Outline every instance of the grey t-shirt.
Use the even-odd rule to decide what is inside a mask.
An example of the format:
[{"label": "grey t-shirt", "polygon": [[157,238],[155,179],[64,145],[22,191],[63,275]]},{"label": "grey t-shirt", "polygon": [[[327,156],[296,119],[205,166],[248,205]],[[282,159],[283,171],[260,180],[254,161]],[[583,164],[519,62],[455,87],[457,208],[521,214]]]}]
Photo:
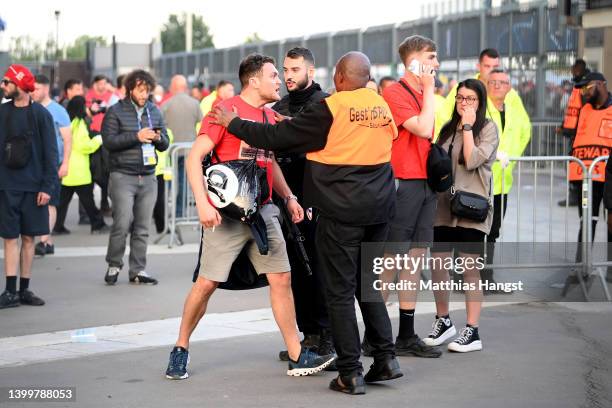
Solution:
[{"label": "grey t-shirt", "polygon": [[196,135],[196,124],[202,120],[202,113],[198,101],[185,93],[181,93],[175,95],[162,105],[161,109],[168,128],[172,131],[174,138],[174,142],[194,142]]}]

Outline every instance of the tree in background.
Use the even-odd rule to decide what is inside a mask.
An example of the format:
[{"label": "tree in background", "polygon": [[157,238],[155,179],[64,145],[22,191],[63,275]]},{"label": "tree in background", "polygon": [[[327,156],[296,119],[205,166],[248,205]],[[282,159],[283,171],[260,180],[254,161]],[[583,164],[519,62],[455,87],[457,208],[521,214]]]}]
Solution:
[{"label": "tree in background", "polygon": [[[172,14],[164,25],[161,34],[162,52],[165,53],[186,51],[186,24],[185,17],[180,17],[174,14]],[[202,17],[193,15],[192,20],[193,35],[192,40],[193,49],[201,49],[210,47],[214,47],[213,38],[209,32],[209,28],[204,22]]]},{"label": "tree in background", "polygon": [[264,41],[259,35],[257,32],[254,32],[245,39],[244,43],[247,44],[256,44]]},{"label": "tree in background", "polygon": [[27,35],[26,36],[14,37],[10,38],[9,51],[12,59],[18,61],[40,61],[45,53],[45,47],[40,42],[33,39]]},{"label": "tree in background", "polygon": [[66,50],[66,55],[68,59],[83,60],[86,58],[87,52],[87,46],[89,42],[94,42],[101,46],[106,46],[107,42],[105,38],[101,36],[96,36],[82,35],[75,39],[74,43],[68,46]]}]

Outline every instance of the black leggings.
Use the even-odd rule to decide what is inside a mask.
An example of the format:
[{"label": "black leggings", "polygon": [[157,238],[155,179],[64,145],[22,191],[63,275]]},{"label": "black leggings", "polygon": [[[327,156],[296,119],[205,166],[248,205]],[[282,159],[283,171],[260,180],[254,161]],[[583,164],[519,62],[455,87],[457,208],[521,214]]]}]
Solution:
[{"label": "black leggings", "polygon": [[105,224],[102,215],[95,205],[93,195],[93,183],[79,186],[66,186],[62,185],[60,196],[60,204],[58,209],[57,220],[55,225],[55,229],[60,229],[64,228],[64,224],[70,202],[73,195],[75,192],[77,194],[91,222],[91,229],[94,230],[101,228]]}]

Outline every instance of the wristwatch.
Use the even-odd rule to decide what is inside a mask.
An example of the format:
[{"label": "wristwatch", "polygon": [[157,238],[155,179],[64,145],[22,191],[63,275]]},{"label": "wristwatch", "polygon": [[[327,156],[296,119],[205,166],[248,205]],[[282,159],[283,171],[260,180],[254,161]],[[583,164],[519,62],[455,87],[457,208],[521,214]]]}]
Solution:
[{"label": "wristwatch", "polygon": [[467,131],[472,131],[473,127],[471,126],[473,125],[465,124],[462,126],[462,130]]},{"label": "wristwatch", "polygon": [[289,200],[293,200],[292,199],[297,201],[298,199],[296,195],[292,194],[286,196],[284,200],[286,206],[288,204]]}]

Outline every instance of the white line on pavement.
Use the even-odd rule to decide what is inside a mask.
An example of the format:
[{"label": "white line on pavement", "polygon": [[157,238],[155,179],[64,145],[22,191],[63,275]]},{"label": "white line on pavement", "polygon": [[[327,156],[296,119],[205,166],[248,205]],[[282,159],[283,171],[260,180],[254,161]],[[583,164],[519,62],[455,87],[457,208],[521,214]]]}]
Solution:
[{"label": "white line on pavement", "polygon": [[[170,346],[174,344],[178,333],[180,318],[166,319],[82,329],[43,333],[14,337],[0,338],[0,368],[38,363],[48,361],[78,358],[106,353],[119,352],[163,346]],[[207,314],[192,335],[191,341],[217,340],[221,339],[274,332],[278,331],[270,308],[235,312]],[[435,304],[431,302],[424,302],[417,310],[417,314],[435,314]],[[390,318],[397,317],[398,313],[397,303],[388,306]],[[459,310],[465,307],[463,302],[452,302],[449,310]],[[508,302],[490,302],[482,305],[488,307],[512,304]]]},{"label": "white line on pavement", "polygon": [[[107,251],[107,246],[98,246],[84,247],[80,247],[56,247],[54,255],[51,256],[54,258],[78,258],[88,256],[105,256]],[[167,245],[148,245],[147,254],[152,255],[181,254],[197,254],[199,249],[198,244],[185,244],[180,246],[175,246],[169,249]],[[0,249],[0,258],[4,259],[4,251]],[[129,253],[129,245],[126,249],[126,253]]]}]

